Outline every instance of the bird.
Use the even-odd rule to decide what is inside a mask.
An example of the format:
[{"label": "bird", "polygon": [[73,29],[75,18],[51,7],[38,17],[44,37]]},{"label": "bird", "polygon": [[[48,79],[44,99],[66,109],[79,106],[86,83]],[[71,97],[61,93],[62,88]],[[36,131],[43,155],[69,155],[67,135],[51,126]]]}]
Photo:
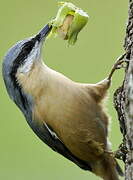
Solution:
[{"label": "bird", "polygon": [[52,28],[52,25],[46,24],[36,35],[18,42],[12,47],[8,51],[3,60],[2,71],[3,77],[7,91],[10,97],[23,113],[27,122],[36,135],[54,151],[60,154],[74,163],[82,169],[87,170],[91,172],[105,180],[119,180],[119,175],[123,175],[122,171],[111,152],[110,143],[108,139],[108,135],[109,117],[106,111],[103,103],[107,96],[107,92],[110,86],[111,82],[112,73],[105,79],[95,84],[83,83],[75,82],[64,75],[50,68],[44,63],[42,55],[42,49],[45,41]]}]

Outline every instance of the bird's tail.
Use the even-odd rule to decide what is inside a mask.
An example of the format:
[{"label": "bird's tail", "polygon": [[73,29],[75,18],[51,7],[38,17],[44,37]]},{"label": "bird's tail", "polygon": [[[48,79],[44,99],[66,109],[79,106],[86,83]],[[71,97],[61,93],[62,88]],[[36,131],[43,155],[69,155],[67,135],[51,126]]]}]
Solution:
[{"label": "bird's tail", "polygon": [[96,174],[105,180],[119,180],[119,176],[124,176],[123,172],[121,168],[117,162],[111,155],[107,154],[107,157],[105,154],[105,158],[101,161],[103,162],[98,162],[100,163],[96,165],[94,169],[94,173]]}]

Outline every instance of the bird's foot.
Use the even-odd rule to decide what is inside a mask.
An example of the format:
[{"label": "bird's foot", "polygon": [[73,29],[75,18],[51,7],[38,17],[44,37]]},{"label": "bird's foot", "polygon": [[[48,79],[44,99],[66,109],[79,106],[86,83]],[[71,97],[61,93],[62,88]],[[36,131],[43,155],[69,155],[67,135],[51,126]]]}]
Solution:
[{"label": "bird's foot", "polygon": [[119,147],[119,149],[118,150],[113,152],[114,151],[110,151],[106,150],[104,152],[109,154],[115,158],[121,160],[123,160],[125,163],[126,155],[127,151],[128,152],[126,147],[123,142]]},{"label": "bird's foot", "polygon": [[126,53],[122,55],[117,59],[117,60],[113,66],[110,73],[108,77],[108,80],[111,80],[112,76],[117,69],[126,68],[127,67],[127,63],[130,61],[126,59]]},{"label": "bird's foot", "polygon": [[126,155],[128,151],[124,143],[123,143],[121,144],[120,145],[118,150],[114,152],[114,157],[120,160],[123,160],[125,163]]}]

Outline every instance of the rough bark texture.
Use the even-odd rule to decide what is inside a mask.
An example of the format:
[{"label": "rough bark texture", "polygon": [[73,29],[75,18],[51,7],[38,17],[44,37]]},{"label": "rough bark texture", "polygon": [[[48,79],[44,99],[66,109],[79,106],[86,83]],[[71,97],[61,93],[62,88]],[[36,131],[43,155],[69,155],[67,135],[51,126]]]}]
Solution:
[{"label": "rough bark texture", "polygon": [[123,135],[123,143],[120,147],[120,155],[122,155],[122,158],[125,163],[125,179],[128,180],[133,180],[133,0],[129,0],[129,13],[128,22],[126,30],[126,34],[124,48],[126,53],[125,55],[125,59],[127,62],[127,66],[125,71],[125,75],[123,83],[121,87],[117,89],[115,93],[114,94],[114,102],[116,110],[117,110],[119,122],[120,122],[120,128]]}]

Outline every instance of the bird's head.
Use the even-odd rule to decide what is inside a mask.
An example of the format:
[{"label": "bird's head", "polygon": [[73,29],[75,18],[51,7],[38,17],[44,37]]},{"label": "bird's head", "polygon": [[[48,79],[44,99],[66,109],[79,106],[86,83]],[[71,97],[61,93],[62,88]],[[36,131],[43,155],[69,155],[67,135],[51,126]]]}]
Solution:
[{"label": "bird's head", "polygon": [[43,43],[46,37],[49,33],[51,31],[51,27],[48,25],[46,25],[38,34],[33,37],[20,41],[11,48],[9,50],[4,58],[3,65],[3,78],[9,95],[21,109],[22,110],[26,109],[25,105],[30,102],[28,99],[28,102],[23,102],[28,98],[24,98],[25,94],[22,89],[22,88],[18,83],[16,75],[18,73],[24,73],[24,74],[30,71],[31,68],[35,61],[39,61],[41,58],[41,51]]}]

